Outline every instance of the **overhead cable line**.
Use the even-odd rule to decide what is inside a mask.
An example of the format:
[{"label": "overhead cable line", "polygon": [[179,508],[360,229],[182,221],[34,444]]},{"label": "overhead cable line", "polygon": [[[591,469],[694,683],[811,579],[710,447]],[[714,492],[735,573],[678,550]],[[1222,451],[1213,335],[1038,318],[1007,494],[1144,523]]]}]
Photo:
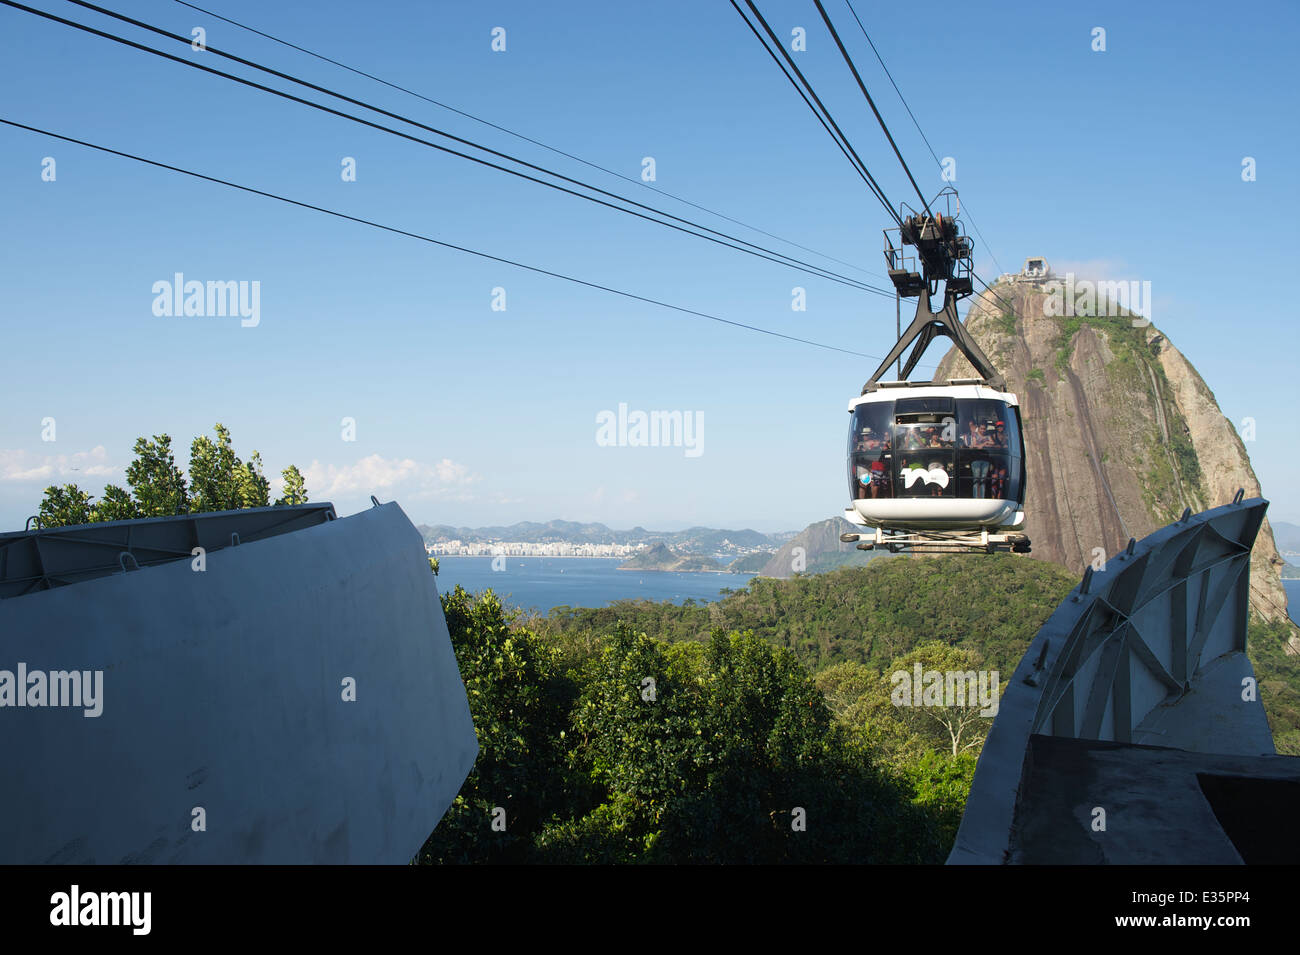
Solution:
[{"label": "overhead cable line", "polygon": [[[724,242],[571,190],[428,141],[235,76],[194,63],[101,31],[55,17],[59,21],[204,71],[322,110],[472,161],[653,222],[810,274],[886,297],[889,292],[862,282],[666,212],[434,127],[211,46],[206,46],[205,51],[335,98],[364,108],[563,181],[728,240]],[[193,40],[82,0],[67,1],[189,46]],[[7,0],[0,0],[7,5],[30,9]],[[728,243],[739,243],[749,249],[743,249]]]},{"label": "overhead cable line", "polygon": [[941,162],[900,90],[892,75],[870,37],[850,0],[846,0],[847,6],[889,80],[896,92],[935,161],[938,165],[942,166]]},{"label": "overhead cable line", "polygon": [[[927,137],[871,38],[868,33],[851,0],[845,0],[847,6],[885,73],[935,162],[938,167],[943,171],[943,164]],[[997,259],[992,247],[984,237],[975,220],[963,200],[962,207],[985,248],[989,249],[990,255],[1000,274],[1004,271]]]},{"label": "overhead cable line", "polygon": [[245,23],[182,0],[173,0],[177,3],[231,25],[410,96],[604,173],[618,178],[747,229],[868,275],[884,278],[858,266],[712,209],[631,176],[624,174],[435,99],[284,39],[257,29]]},{"label": "overhead cable line", "polygon": [[923,206],[925,212],[929,214],[928,201],[920,189],[871,96],[848,51],[841,40],[837,30],[823,7],[821,0],[814,0],[815,5],[834,41],[872,111]]},{"label": "overhead cable line", "polygon": [[[352,121],[586,200],[802,272],[889,298],[890,292],[703,226],[451,134],[212,47],[207,47],[205,51],[390,117],[575,185],[703,230],[699,232],[574,190],[460,151],[242,77],[193,62],[116,35],[9,0],[0,0],[2,4],[121,44]],[[189,45],[192,40],[80,0],[68,1]]]},{"label": "overhead cable line", "polygon": [[[843,57],[903,168],[922,202],[927,202],[909,168],[848,52],[820,0],[813,0]],[[845,0],[860,29],[872,48],[913,121],[935,160],[942,167],[933,149],[885,64],[866,31],[850,0]],[[991,294],[1014,313],[1014,307],[990,288],[986,282],[972,271],[972,275]],[[1001,272],[1000,267],[990,247],[990,254]],[[967,209],[967,213],[974,227],[974,220]],[[975,225],[977,233],[984,242],[983,236]],[[926,204],[926,213],[930,212]]]},{"label": "overhead cable line", "polygon": [[996,266],[1000,275],[1006,271],[1002,268],[990,243],[986,240],[973,217],[965,201],[961,199],[961,209],[966,212],[967,216],[970,220],[971,224],[983,245],[987,248],[995,266]]},{"label": "overhead cable line", "polygon": [[[729,0],[771,57],[776,60],[773,48],[780,53],[786,64],[777,61],[783,72],[854,167],[889,214],[901,226],[901,219],[874,177],[794,61],[752,0],[745,0],[747,6],[770,40],[771,47],[757,30],[735,0]],[[798,79],[798,83],[791,75],[791,71]]]},{"label": "overhead cable line", "polygon": [[484,252],[370,220],[162,162],[0,117],[0,124],[20,129],[169,171],[327,215],[535,273],[723,324],[794,342],[858,357],[874,358],[878,357],[723,318],[715,315],[666,302]]},{"label": "overhead cable line", "polygon": [[978,275],[972,272],[972,275],[985,289],[1014,314],[1015,307],[995,291]]}]

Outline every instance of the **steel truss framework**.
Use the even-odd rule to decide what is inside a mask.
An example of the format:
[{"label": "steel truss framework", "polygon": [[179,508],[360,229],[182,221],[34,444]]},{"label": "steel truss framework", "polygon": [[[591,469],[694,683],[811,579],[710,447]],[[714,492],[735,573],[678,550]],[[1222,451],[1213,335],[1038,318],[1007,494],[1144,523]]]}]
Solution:
[{"label": "steel truss framework", "polygon": [[1253,673],[1245,652],[1249,605],[1250,554],[1269,502],[1259,498],[1245,500],[1240,489],[1231,503],[1193,516],[1189,509],[1177,520],[1084,573],[1083,579],[1038,632],[1000,698],[998,712],[982,750],[970,794],[949,863],[999,863],[1007,861],[1026,774],[1032,769],[1028,756],[1032,739],[1065,738],[1111,745],[1168,748],[1174,752],[1238,755],[1253,758],[1273,752],[1271,735],[1257,696],[1248,700],[1240,684]]},{"label": "steel truss framework", "polygon": [[[868,540],[862,540],[869,535],[857,533],[843,533],[840,538],[842,543],[856,543],[857,549],[869,551],[878,549],[898,553],[904,552],[928,554],[1012,551],[1018,553],[1029,553],[1029,538],[1024,533],[990,531],[989,527],[970,531],[887,531],[877,526]],[[850,521],[858,515],[851,509],[846,509],[845,518]]]},{"label": "steel truss framework", "polygon": [[[1264,502],[1258,501],[1238,511],[1240,521],[1192,521],[1189,509],[1163,544],[1137,551],[1135,541],[1106,568],[1119,564],[1118,572],[1093,594],[1094,572],[1090,567],[1071,602],[1085,606],[1065,638],[1063,649],[1045,680],[1033,724],[1033,733],[1130,743],[1153,708],[1174,703],[1188,692],[1203,665],[1229,652],[1245,652],[1249,562],[1252,544],[1264,517]],[[1241,505],[1241,491],[1233,505]]]}]

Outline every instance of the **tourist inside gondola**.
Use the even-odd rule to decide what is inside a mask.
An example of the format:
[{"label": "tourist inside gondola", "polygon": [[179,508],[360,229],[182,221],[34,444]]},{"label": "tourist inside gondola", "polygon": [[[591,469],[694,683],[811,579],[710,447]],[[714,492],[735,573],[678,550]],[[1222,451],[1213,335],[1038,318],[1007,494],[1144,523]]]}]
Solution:
[{"label": "tourist inside gondola", "polygon": [[1022,452],[1017,408],[1001,400],[980,398],[907,397],[894,400],[876,400],[862,403],[854,410],[850,440],[850,478],[853,500],[925,498],[1021,500]]}]

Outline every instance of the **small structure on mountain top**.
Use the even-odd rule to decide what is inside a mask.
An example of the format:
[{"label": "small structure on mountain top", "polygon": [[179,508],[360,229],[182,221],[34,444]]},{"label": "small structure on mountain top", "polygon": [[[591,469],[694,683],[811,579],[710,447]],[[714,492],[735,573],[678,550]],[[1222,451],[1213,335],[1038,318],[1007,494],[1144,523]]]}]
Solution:
[{"label": "small structure on mountain top", "polygon": [[1050,265],[1044,257],[1030,257],[1025,260],[1021,273],[1016,277],[1018,281],[1037,283],[1049,280],[1053,275]]}]

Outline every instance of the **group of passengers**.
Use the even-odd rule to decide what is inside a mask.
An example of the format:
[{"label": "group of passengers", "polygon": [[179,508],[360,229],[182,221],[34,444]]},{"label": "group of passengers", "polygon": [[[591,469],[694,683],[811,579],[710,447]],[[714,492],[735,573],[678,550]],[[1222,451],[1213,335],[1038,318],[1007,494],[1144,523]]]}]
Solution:
[{"label": "group of passengers", "polygon": [[[987,498],[1001,499],[1005,491],[1007,476],[1006,466],[985,460],[971,460],[970,465],[972,477],[972,497],[979,499]],[[1004,421],[987,421],[982,425],[973,418],[968,423],[968,431],[962,435],[962,446],[971,449],[1006,449],[1008,445]]]},{"label": "group of passengers", "polygon": [[1007,449],[1008,445],[1005,424],[1002,420],[986,422],[982,425],[972,418],[968,423],[968,431],[961,436],[961,443],[963,447],[975,449],[982,448]]},{"label": "group of passengers", "polygon": [[891,498],[888,470],[883,458],[887,456],[891,448],[889,434],[877,434],[872,428],[868,427],[863,429],[857,440],[855,451],[871,455],[871,460],[858,463],[855,467],[855,493],[857,498]]},{"label": "group of passengers", "polygon": [[972,498],[1005,499],[1008,480],[1007,466],[1003,464],[992,465],[986,461],[972,461],[971,466],[973,482],[972,487]]},{"label": "group of passengers", "polygon": [[942,426],[934,425],[935,426],[913,427],[908,429],[901,437],[901,446],[903,451],[917,451],[927,449],[938,449],[949,448],[953,445],[951,439],[945,440]]},{"label": "group of passengers", "polygon": [[[853,450],[863,455],[854,465],[855,498],[887,499],[893,497],[889,467],[885,460],[892,448],[888,431],[881,433],[867,426],[858,436]],[[921,457],[907,455],[902,463],[904,471],[920,467],[930,474],[939,469],[949,476],[949,481],[926,479],[917,492],[931,496],[942,496],[952,479],[950,462],[942,458],[924,459],[925,451],[951,448],[953,442],[944,440],[944,426],[936,425],[913,427],[900,434],[900,449],[904,452],[921,452]],[[977,459],[969,462],[972,481],[970,495],[974,498],[1002,499],[1007,490],[1008,472],[1006,464]],[[1009,447],[1005,424],[1002,420],[981,422],[970,419],[967,431],[960,436],[959,446],[974,450],[1004,450]]]}]

